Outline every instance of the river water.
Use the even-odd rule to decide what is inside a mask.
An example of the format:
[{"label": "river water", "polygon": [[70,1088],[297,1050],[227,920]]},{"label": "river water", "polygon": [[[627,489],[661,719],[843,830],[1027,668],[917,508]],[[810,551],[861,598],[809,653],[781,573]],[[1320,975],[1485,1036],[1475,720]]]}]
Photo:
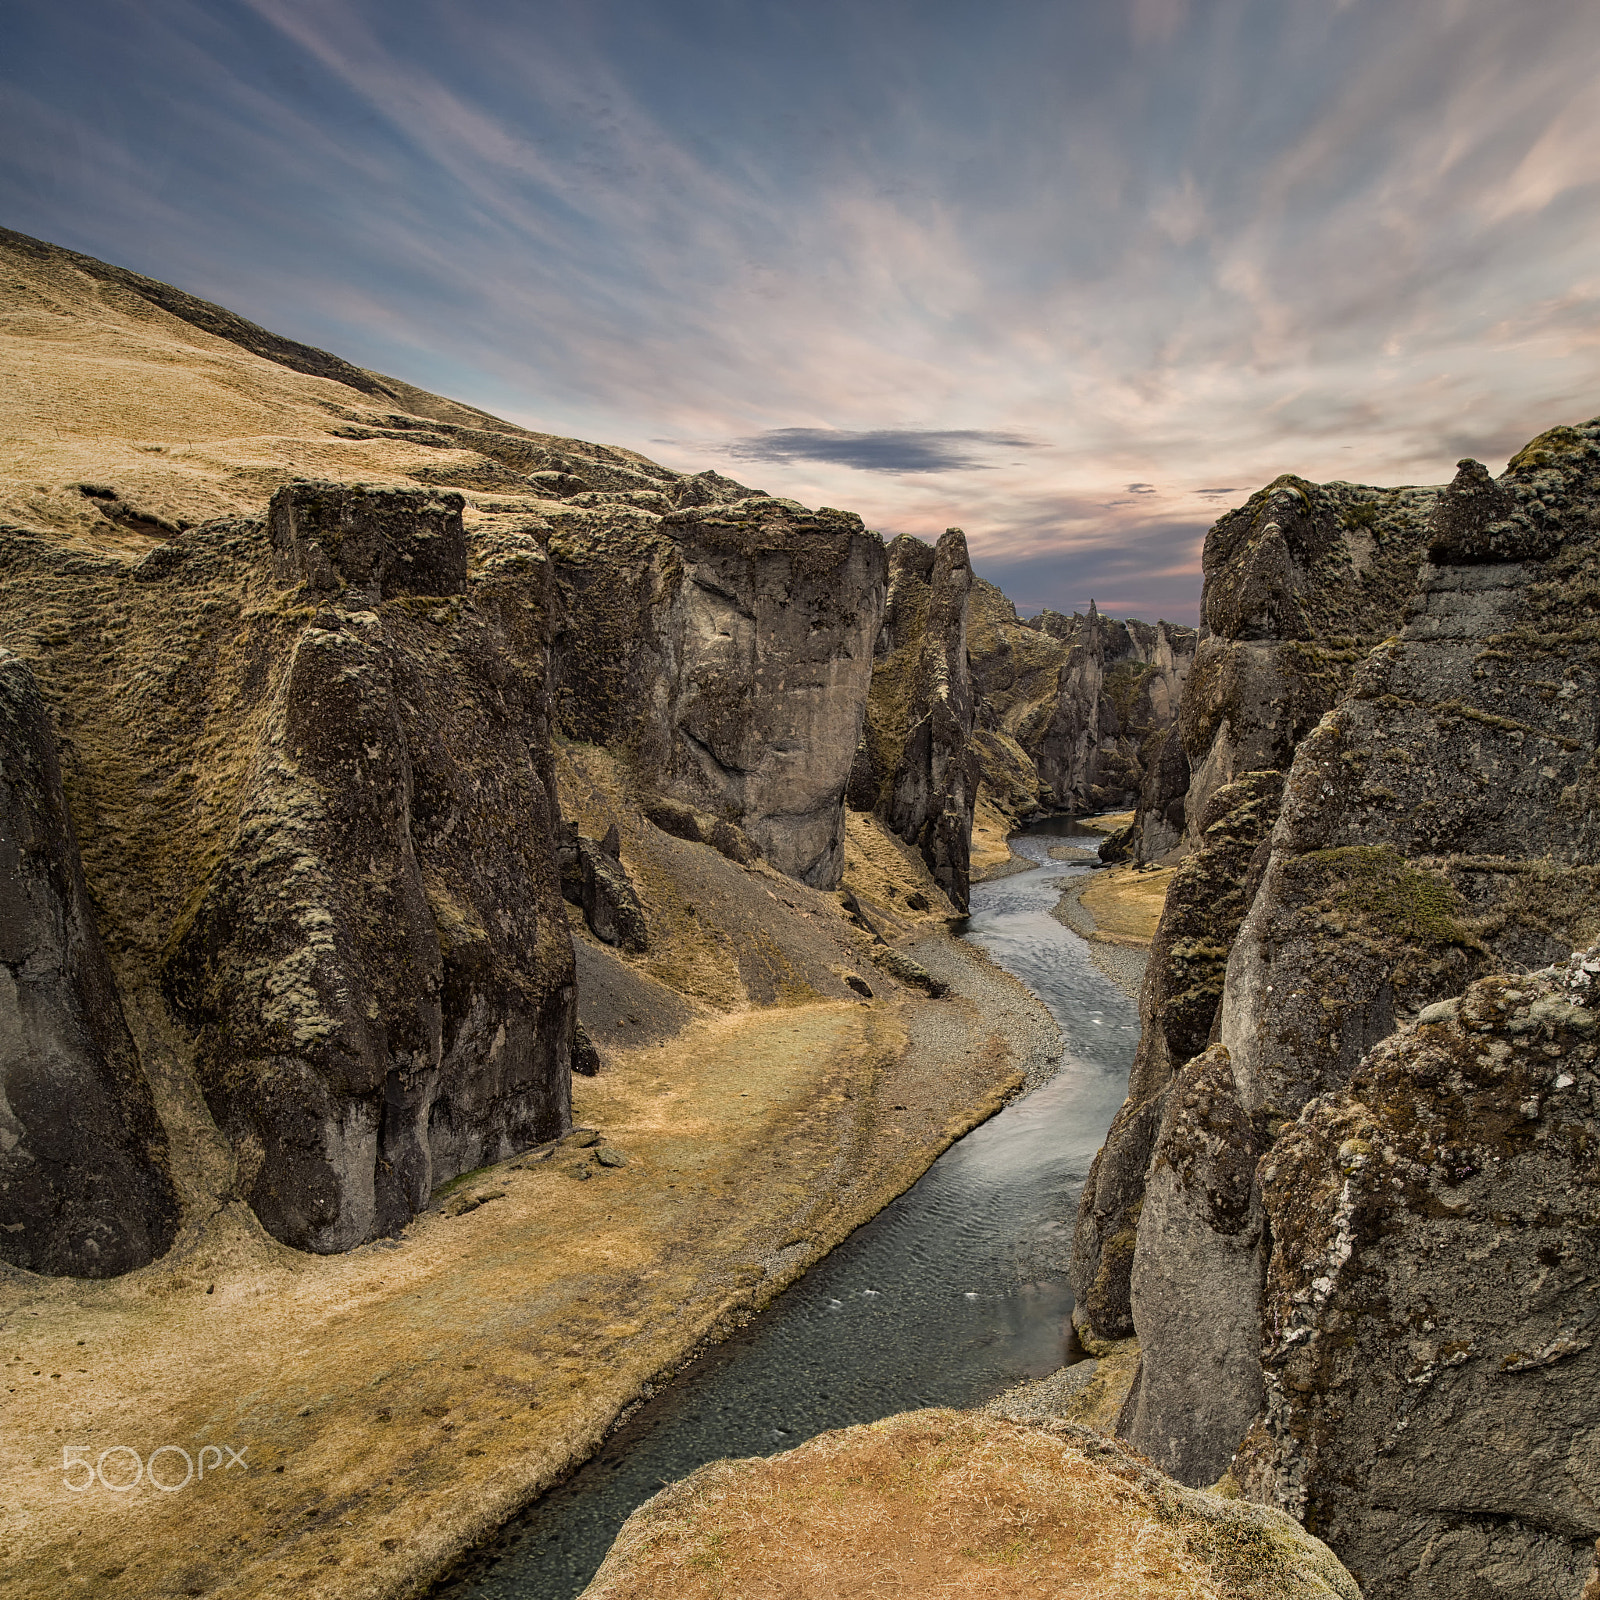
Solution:
[{"label": "river water", "polygon": [[1042,998],[1062,1032],[1061,1066],[1049,1082],[970,1133],[941,1156],[919,1182],[822,1260],[745,1329],[694,1364],[685,1376],[634,1415],[573,1478],[522,1513],[434,1595],[503,1600],[571,1600],[585,1588],[627,1515],[662,1486],[714,1458],[774,1454],[823,1431],[930,1405],[972,1407],[1023,1378],[1045,1376],[1078,1354],[1071,1334],[1067,1268],[1077,1200],[1090,1163],[1123,1096],[1138,1035],[1137,1007],[1095,967],[1084,941],[1049,915],[1067,878],[1089,869],[1048,859],[1053,843],[1099,843],[1075,822],[1052,818],[1013,838],[1014,851],[1040,863],[1035,869],[974,887],[967,936]]}]

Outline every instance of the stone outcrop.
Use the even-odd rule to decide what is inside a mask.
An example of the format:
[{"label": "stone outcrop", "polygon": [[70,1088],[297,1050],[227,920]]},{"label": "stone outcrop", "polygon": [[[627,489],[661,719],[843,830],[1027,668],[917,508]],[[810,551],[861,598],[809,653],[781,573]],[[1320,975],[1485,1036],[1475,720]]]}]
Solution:
[{"label": "stone outcrop", "polygon": [[891,1571],[903,1593],[934,1593],[941,1589],[1099,1600],[1115,1595],[1202,1594],[1233,1600],[1360,1600],[1357,1585],[1326,1545],[1278,1510],[1179,1486],[1111,1438],[1067,1421],[1030,1426],[974,1413],[926,1409],[820,1435],[778,1456],[713,1462],[668,1487],[633,1513],[586,1591],[585,1600],[691,1600],[728,1593],[852,1593],[862,1572]]},{"label": "stone outcrop", "polygon": [[848,800],[853,809],[878,813],[898,836],[918,850],[936,881],[960,911],[967,908],[970,884],[970,841],[979,777],[977,752],[973,744],[974,698],[967,646],[968,606],[973,580],[963,531],[949,528],[934,547],[904,534],[888,547],[889,579],[883,624],[875,645],[875,661],[866,719],[849,777]]},{"label": "stone outcrop", "polygon": [[620,841],[615,827],[599,842],[581,836],[573,825],[563,825],[557,850],[557,861],[563,897],[582,910],[588,928],[600,941],[639,955],[649,948],[648,926],[638,894],[620,858]]},{"label": "stone outcrop", "polygon": [[554,648],[554,682],[561,729],[568,737],[628,751],[640,787],[736,825],[773,867],[815,887],[836,885],[843,867],[843,797],[862,723],[886,581],[884,547],[853,515],[764,497],[747,497],[732,504],[696,507],[658,516],[642,510],[577,511],[559,515],[551,547],[563,610]]},{"label": "stone outcrop", "polygon": [[[1228,1461],[1258,1408],[1262,1299],[1240,1254],[1254,1250],[1256,1273],[1277,1274],[1284,1218],[1262,1181],[1278,1168],[1277,1144],[1315,1123],[1314,1099],[1350,1093],[1362,1058],[1411,1019],[1428,1018],[1488,971],[1539,966],[1590,940],[1600,925],[1600,870],[1592,866],[1597,792],[1593,599],[1600,558],[1600,422],[1543,435],[1492,482],[1476,463],[1464,463],[1427,529],[1429,558],[1399,637],[1377,647],[1354,675],[1347,695],[1300,744],[1284,786],[1282,807],[1252,904],[1230,952],[1211,1062],[1180,1071],[1149,1166],[1149,1189],[1136,1229],[1131,1312],[1145,1350],[1132,1441],[1195,1481]],[[1264,1153],[1245,1202],[1223,1220],[1208,1213],[1212,1169],[1247,1127]],[[1209,1271],[1211,1305],[1202,1328],[1175,1314],[1174,1287]],[[1375,1501],[1334,1536],[1335,1549],[1351,1549],[1389,1515]],[[1193,1371],[1212,1372],[1205,1411],[1196,1413]],[[1277,1482],[1292,1478],[1294,1446],[1282,1440]],[[1408,1178],[1397,1170],[1386,1181],[1399,1207]],[[1174,1197],[1186,1161],[1193,1175],[1181,1204]],[[1223,1094],[1212,1081],[1225,1059],[1231,1087]],[[1250,1244],[1258,1204],[1270,1225]],[[1486,1098],[1482,1139],[1497,1126]],[[1544,1051],[1553,1060],[1565,1047],[1552,1035]],[[1406,1117],[1388,1102],[1373,1115]],[[1439,1270],[1466,1274],[1457,1257]]]},{"label": "stone outcrop", "polygon": [[1219,520],[1207,535],[1203,556],[1202,635],[1178,716],[1177,745],[1169,740],[1150,762],[1128,851],[1146,861],[1197,847],[1212,793],[1246,771],[1286,770],[1299,742],[1345,691],[1354,667],[1370,649],[1398,629],[1424,553],[1425,525],[1439,491],[1433,488],[1382,489],[1339,482],[1320,485],[1285,475]]},{"label": "stone outcrop", "polygon": [[1215,1038],[1226,962],[1263,878],[1285,773],[1299,742],[1345,690],[1362,651],[1398,627],[1428,536],[1422,520],[1439,496],[1433,489],[1374,489],[1341,483],[1317,485],[1286,476],[1216,523],[1205,542],[1202,611],[1206,625],[1176,720],[1152,746],[1134,822],[1102,846],[1101,857],[1180,860],[1146,970],[1141,999],[1142,1032],[1127,1102],[1115,1118],[1080,1201],[1072,1270],[1080,1320],[1092,1337],[1122,1338],[1133,1332],[1131,1285],[1135,1225],[1143,1203],[1145,1175],[1176,1073]]},{"label": "stone outcrop", "polygon": [[1092,1339],[1124,1339],[1135,1331],[1131,1281],[1136,1227],[1145,1199],[1145,1177],[1179,1068],[1205,1051],[1216,1022],[1229,953],[1265,867],[1268,837],[1277,818],[1283,775],[1270,770],[1246,775],[1214,792],[1201,834],[1201,846],[1182,860],[1168,888],[1140,995],[1141,1032],[1126,1096],[1094,1161],[1081,1198],[1074,1235],[1072,1276],[1077,1300],[1075,1318]]},{"label": "stone outcrop", "polygon": [[278,578],[325,604],[288,646],[240,799],[237,824],[164,966],[167,994],[197,1037],[196,1070],[216,1119],[240,1152],[245,1194],[269,1232],[304,1249],[338,1250],[403,1227],[441,1181],[563,1132],[567,1126],[574,974],[555,867],[543,657],[548,565],[533,546],[512,571],[486,574],[469,597],[460,496],[422,491],[370,491],[304,484],[275,495],[268,523]]},{"label": "stone outcrop", "polygon": [[[971,671],[979,697],[978,725],[985,783],[1004,810],[1007,795],[1082,813],[1114,809],[1136,803],[1174,722],[1195,651],[1195,630],[1168,624],[1103,618],[1092,603],[1087,616],[1045,612],[1030,621],[1019,620],[1010,601],[991,585],[980,582],[974,588]],[[1013,749],[1024,752],[1038,782],[1032,797],[1024,793],[1014,774]]]},{"label": "stone outcrop", "polygon": [[1600,1529],[1600,1170],[1595,1157],[1600,1108],[1595,980],[1600,963],[1595,955],[1533,976],[1482,979],[1373,1049],[1346,1087],[1312,1101],[1262,1164],[1260,1196],[1271,1225],[1274,1249],[1259,1321],[1267,1405],[1243,1446],[1233,1473],[1251,1497],[1286,1509],[1335,1546],[1371,1600],[1453,1600],[1466,1594],[1577,1597]]},{"label": "stone outcrop", "polygon": [[[226,1140],[232,1187],[275,1237],[303,1249],[335,1251],[401,1228],[445,1179],[565,1130],[574,1017],[573,956],[557,873],[547,691],[549,564],[536,538],[506,532],[466,542],[460,496],[436,490],[372,490],[305,482],[279,490],[266,517],[204,524],[155,549],[140,562],[85,558],[20,532],[5,542],[5,641],[28,661],[59,725],[72,815],[115,984],[94,1006],[113,1035],[119,996],[139,1050],[163,1061],[162,1119],[180,1143],[198,1204],[217,1128]],[[183,1097],[196,1086],[216,1126],[208,1132]]]},{"label": "stone outcrop", "polygon": [[83,876],[76,838],[65,800],[52,720],[25,661],[0,649],[0,1260],[37,1272],[92,1277],[115,1275],[145,1264],[166,1249],[175,1232],[179,1206],[168,1169],[167,1143],[124,1016]]}]

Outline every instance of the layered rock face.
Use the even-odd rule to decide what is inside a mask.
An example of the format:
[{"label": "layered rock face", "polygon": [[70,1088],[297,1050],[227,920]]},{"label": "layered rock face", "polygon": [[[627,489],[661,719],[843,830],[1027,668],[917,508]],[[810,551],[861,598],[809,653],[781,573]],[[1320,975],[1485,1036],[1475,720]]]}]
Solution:
[{"label": "layered rock face", "polygon": [[[266,520],[211,523],[154,548],[140,564],[80,557],[43,538],[8,539],[6,640],[29,659],[68,743],[74,818],[116,978],[142,1054],[153,1050],[195,1081],[232,1151],[235,1187],[274,1236],[302,1249],[336,1251],[402,1227],[440,1181],[569,1127],[568,1076],[574,1017],[572,950],[556,870],[546,680],[549,562],[531,535],[482,536],[469,555],[457,494],[302,483],[279,491]],[[117,993],[95,1008],[114,1031]],[[191,1167],[203,1129],[186,1129]]]},{"label": "layered rock face", "polygon": [[547,564],[535,545],[513,554],[469,596],[460,496],[298,484],[275,495],[268,524],[277,575],[323,606],[293,642],[259,737],[232,839],[166,966],[166,986],[180,1014],[198,1031],[197,1072],[218,1121],[255,1172],[245,1187],[255,1212],[273,1235],[307,1249],[338,1250],[404,1226],[440,1181],[562,1132],[570,1123],[568,1086],[574,1009],[572,959],[556,874],[543,662]]},{"label": "layered rock face", "polygon": [[1215,791],[1201,831],[1202,846],[1182,860],[1170,884],[1140,994],[1141,1031],[1126,1098],[1094,1160],[1080,1202],[1074,1235],[1072,1275],[1077,1301],[1075,1317],[1092,1337],[1117,1340],[1134,1334],[1131,1282],[1136,1230],[1145,1201],[1146,1174],[1178,1069],[1207,1049],[1217,1019],[1228,956],[1265,867],[1267,841],[1277,817],[1283,774],[1269,770],[1245,775]]},{"label": "layered rock face", "polygon": [[[1066,617],[1047,611],[1031,621],[1019,620],[1011,603],[993,585],[977,585],[972,634],[973,678],[981,699],[979,722],[1022,750],[1035,766],[1042,801],[1082,813],[1135,804],[1176,715],[1195,652],[1195,631],[1169,624],[1104,619],[1091,604],[1089,615]],[[998,796],[1016,787],[1003,757],[985,762],[985,778]]]},{"label": "layered rock face", "polygon": [[160,1255],[174,1236],[179,1207],[168,1168],[167,1143],[129,1031],[89,899],[61,780],[54,727],[26,662],[0,649],[0,1218],[0,1259],[36,1272],[101,1278],[130,1270]]},{"label": "layered rock face", "polygon": [[1383,490],[1282,478],[1218,521],[1205,542],[1202,608],[1206,626],[1176,719],[1150,753],[1134,824],[1101,849],[1105,857],[1180,858],[1151,952],[1141,997],[1142,1030],[1127,1101],[1114,1120],[1082,1195],[1075,1234],[1073,1277],[1080,1321],[1098,1338],[1123,1338],[1134,1332],[1131,1281],[1135,1227],[1144,1201],[1145,1175],[1177,1072],[1214,1039],[1228,956],[1263,877],[1286,770],[1299,741],[1345,690],[1361,650],[1397,627],[1425,545],[1421,518],[1438,496],[1432,489]]},{"label": "layered rock face", "polygon": [[897,835],[917,848],[936,881],[959,910],[966,910],[969,895],[972,818],[979,780],[979,756],[973,741],[975,700],[968,656],[968,611],[973,579],[963,531],[949,528],[934,547],[909,536],[899,536],[888,548],[889,581],[882,628],[877,639],[867,715],[849,777],[848,798],[853,809],[879,813]]},{"label": "layered rock face", "polygon": [[1219,520],[1207,536],[1203,557],[1202,637],[1184,695],[1176,743],[1168,739],[1148,770],[1129,850],[1146,861],[1199,845],[1212,793],[1245,772],[1286,769],[1299,742],[1342,694],[1355,664],[1399,626],[1422,559],[1424,525],[1439,491],[1429,488],[1380,489],[1343,483],[1317,485],[1286,475]]},{"label": "layered rock face", "polygon": [[641,786],[737,826],[775,868],[813,886],[835,886],[843,868],[843,795],[860,734],[885,592],[886,566],[882,543],[850,514],[758,496],[658,517],[644,512],[558,516],[552,548],[563,611],[553,655],[560,727],[569,737],[628,751]]},{"label": "layered rock face", "polygon": [[1451,1600],[1470,1595],[1577,1597],[1600,1526],[1600,1191],[1595,954],[1537,976],[1482,979],[1373,1050],[1345,1088],[1312,1101],[1263,1162],[1260,1194],[1274,1242],[1260,1320],[1267,1405],[1241,1450],[1234,1474],[1252,1498],[1287,1509],[1337,1549],[1371,1600]]},{"label": "layered rock face", "polygon": [[[1278,1170],[1276,1140],[1302,1137],[1313,1098],[1346,1091],[1363,1056],[1399,1027],[1497,967],[1539,965],[1589,942],[1600,923],[1593,832],[1597,797],[1594,608],[1600,547],[1600,424],[1546,434],[1516,457],[1498,482],[1469,462],[1440,498],[1428,532],[1429,559],[1399,638],[1376,649],[1355,675],[1349,693],[1298,748],[1257,890],[1229,957],[1214,1049],[1181,1069],[1169,1093],[1139,1214],[1129,1300],[1146,1352],[1135,1405],[1124,1422],[1129,1440],[1191,1482],[1207,1481],[1225,1468],[1261,1404],[1262,1288],[1269,1273],[1298,1271],[1299,1247],[1286,1242],[1264,1176]],[[1386,1555],[1363,1570],[1364,1582],[1400,1583]],[[1393,1272],[1407,1274],[1415,1237],[1393,1244]],[[1207,1296],[1203,1319],[1178,1314],[1179,1297]],[[1398,1169],[1386,1182],[1399,1207],[1408,1179]],[[1479,1141],[1497,1136],[1488,1099]],[[1552,1061],[1566,1048],[1553,1035],[1540,1049]],[[1457,1256],[1438,1269],[1466,1278]],[[1374,1116],[1410,1116],[1387,1102]]]}]

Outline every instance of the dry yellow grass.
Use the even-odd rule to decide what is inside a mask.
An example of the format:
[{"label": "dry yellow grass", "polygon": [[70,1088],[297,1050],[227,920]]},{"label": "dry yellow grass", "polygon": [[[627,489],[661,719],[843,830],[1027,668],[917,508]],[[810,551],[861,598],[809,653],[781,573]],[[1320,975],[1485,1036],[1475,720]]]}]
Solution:
[{"label": "dry yellow grass", "polygon": [[[85,551],[143,552],[161,539],[108,519],[98,502],[79,493],[79,482],[111,485],[139,515],[188,524],[228,515],[260,515],[277,486],[296,478],[313,477],[414,487],[419,471],[439,480],[483,465],[476,452],[390,438],[340,436],[385,426],[396,405],[338,382],[282,367],[159,309],[126,287],[96,281],[63,261],[42,261],[0,243],[0,354],[8,380],[0,388],[0,438],[5,444],[0,477],[0,522],[53,532]],[[555,507],[516,482],[487,492],[464,489],[469,528],[511,513],[523,521]],[[484,414],[394,383],[408,401],[403,411],[469,426],[486,426]],[[528,438],[566,448],[574,442],[535,433]]]},{"label": "dry yellow grass", "polygon": [[[760,1304],[914,1179],[943,1144],[997,1106],[1016,1080],[999,1048],[947,1063],[905,1061],[900,1007],[833,1003],[710,1017],[664,1047],[615,1053],[604,1076],[574,1082],[578,1121],[600,1127],[629,1164],[577,1178],[583,1152],[569,1148],[525,1168],[513,1162],[456,1185],[456,1194],[497,1196],[463,1215],[426,1214],[396,1250],[374,1245],[337,1258],[304,1256],[266,1239],[239,1205],[190,1253],[108,1283],[12,1278],[0,1293],[7,1422],[0,1453],[8,1494],[0,1592],[10,1595],[388,1596],[403,1593],[591,1450],[626,1403],[747,1309]],[[233,1447],[246,1461],[175,1492],[68,1488],[62,1449],[94,1459],[122,1444],[145,1455],[160,1445]],[[128,1455],[105,1460],[111,1482],[133,1469]],[[184,1474],[175,1452],[160,1464],[168,1482]]]},{"label": "dry yellow grass", "polygon": [[970,870],[974,883],[1005,866],[1014,858],[1007,836],[1015,829],[1015,823],[990,800],[985,789],[980,786],[974,813],[971,843]]},{"label": "dry yellow grass", "polygon": [[1060,1425],[1036,1428],[968,1413],[929,1409],[823,1435],[778,1457],[714,1463],[668,1489],[632,1517],[585,1596],[585,1600],[879,1600],[942,1595],[1017,1600],[1226,1600],[1355,1596],[1355,1587],[1328,1552],[1281,1515],[1180,1490],[1128,1451]]},{"label": "dry yellow grass", "polygon": [[1174,868],[1146,871],[1128,865],[1096,873],[1079,895],[1080,903],[1093,915],[1096,934],[1110,942],[1147,946],[1154,937]]},{"label": "dry yellow grass", "polygon": [[746,1461],[700,1475],[689,1492],[650,1521],[649,1532],[614,1581],[601,1577],[589,1591],[591,1600],[811,1600],[944,1594],[1010,1600],[1144,1600],[1153,1595],[1211,1600],[1220,1593],[1194,1565],[1178,1534],[1151,1515],[1139,1492],[1042,1431],[956,1412],[928,1411],[825,1435],[777,1458]]}]

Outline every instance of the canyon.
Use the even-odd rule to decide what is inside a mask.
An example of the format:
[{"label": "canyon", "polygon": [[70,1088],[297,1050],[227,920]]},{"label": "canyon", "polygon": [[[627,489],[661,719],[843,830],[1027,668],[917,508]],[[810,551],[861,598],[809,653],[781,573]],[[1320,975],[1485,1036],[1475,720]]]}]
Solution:
[{"label": "canyon", "polygon": [[[1600,421],[1542,434],[1497,477],[1467,460],[1449,485],[1392,489],[1282,477],[1218,520],[1205,544],[1201,627],[1018,611],[974,572],[963,531],[886,541],[851,514],[516,425],[292,342],[153,280],[2,230],[7,460],[0,482],[0,930],[8,979],[0,1009],[0,1304],[14,1412],[6,1469],[30,1488],[7,1557],[30,1591],[404,1594],[595,1449],[624,1410],[777,1294],[1026,1083],[1037,1003],[954,940],[978,876],[1007,866],[1006,834],[1031,816],[1131,811],[1100,857],[1171,874],[1145,968],[1129,1089],[1084,1186],[1071,1247],[1075,1322],[1088,1349],[1123,1351],[1128,1377],[1093,1433],[1070,1408],[1042,1430],[914,1412],[895,1436],[994,1462],[1049,1448],[1099,1514],[1130,1483],[1186,1581],[1224,1582],[1205,1527],[1271,1541],[1284,1587],[1213,1591],[1577,1598],[1600,1530],[1600,1308],[1595,817]],[[63,1442],[115,1450],[130,1427],[207,1442],[238,1422],[256,1441],[259,1480],[234,1496],[77,1499],[46,1474]],[[623,1540],[598,1592],[677,1593],[636,1576],[648,1526],[761,1480],[746,1467],[672,1490]],[[888,1445],[829,1435],[782,1478]],[[125,1360],[41,1376],[81,1347]]]}]

